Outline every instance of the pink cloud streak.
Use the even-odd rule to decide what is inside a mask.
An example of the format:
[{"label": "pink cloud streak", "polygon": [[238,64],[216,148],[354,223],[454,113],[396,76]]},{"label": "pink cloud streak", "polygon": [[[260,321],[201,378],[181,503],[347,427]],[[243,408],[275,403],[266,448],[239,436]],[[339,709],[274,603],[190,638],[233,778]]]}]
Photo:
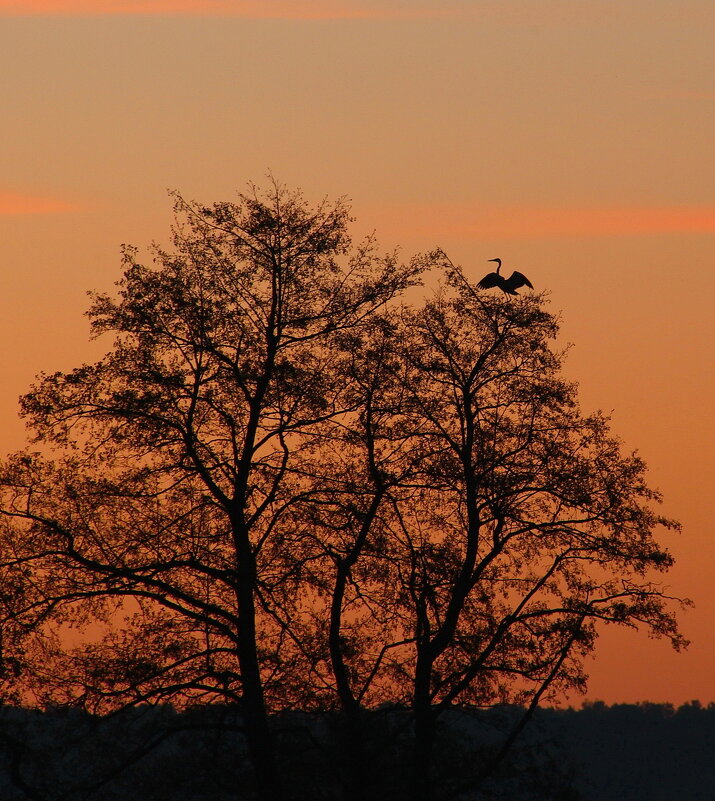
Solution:
[{"label": "pink cloud streak", "polygon": [[4,0],[0,0],[0,16],[29,16],[48,15],[71,16],[106,15],[162,15],[221,16],[260,19],[379,19],[446,16],[451,14],[448,3],[441,6],[416,5],[406,6],[389,1],[361,0]]},{"label": "pink cloud streak", "polygon": [[0,216],[15,215],[50,214],[71,212],[76,209],[72,204],[52,198],[6,192],[0,192]]},{"label": "pink cloud streak", "polygon": [[715,207],[540,207],[518,206],[485,207],[474,205],[447,204],[427,205],[415,204],[375,210],[375,219],[382,219],[385,225],[395,232],[405,235],[448,236],[469,239],[574,237],[648,235],[674,233],[715,233]]}]

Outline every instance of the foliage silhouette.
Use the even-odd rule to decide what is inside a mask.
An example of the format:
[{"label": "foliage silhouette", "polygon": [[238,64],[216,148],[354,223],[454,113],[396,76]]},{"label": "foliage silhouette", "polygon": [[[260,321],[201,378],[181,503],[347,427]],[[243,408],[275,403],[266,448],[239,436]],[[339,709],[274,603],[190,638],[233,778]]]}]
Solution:
[{"label": "foliage silhouette", "polygon": [[[9,457],[0,472],[3,664],[11,697],[104,712],[134,704],[218,702],[237,705],[259,799],[296,797],[297,787],[283,788],[275,751],[281,749],[281,710],[334,711],[340,791],[348,799],[385,797],[365,768],[378,758],[372,710],[383,704],[408,708],[396,738],[413,749],[402,778],[412,801],[433,799],[439,720],[454,704],[519,703],[526,707],[494,750],[476,759],[470,787],[486,786],[539,702],[585,682],[581,659],[594,648],[597,621],[642,627],[682,645],[669,600],[648,574],[669,568],[672,557],[654,540],[655,529],[676,527],[650,509],[658,495],[646,486],[642,460],[622,453],[603,415],[581,415],[574,386],[560,376],[562,355],[552,348],[558,326],[541,295],[502,300],[480,294],[439,249],[401,264],[394,254],[380,255],[372,238],[353,245],[348,234],[349,212],[343,201],[311,207],[301,195],[274,183],[211,208],[175,197],[174,249],[155,248],[153,268],[137,262],[137,250],[126,247],[118,297],[96,295],[89,313],[94,334],[114,337],[105,358],[65,374],[43,375],[21,402],[38,447]],[[444,277],[438,294],[413,309],[398,302],[428,268]]]}]

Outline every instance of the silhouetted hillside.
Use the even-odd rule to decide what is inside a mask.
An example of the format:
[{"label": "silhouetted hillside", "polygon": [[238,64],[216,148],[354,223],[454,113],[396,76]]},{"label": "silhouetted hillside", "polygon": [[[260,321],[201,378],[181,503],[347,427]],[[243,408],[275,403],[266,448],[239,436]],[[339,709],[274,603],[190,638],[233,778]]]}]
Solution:
[{"label": "silhouetted hillside", "polygon": [[[472,782],[498,751],[504,735],[524,711],[510,706],[484,711],[455,709],[442,720],[439,743],[440,784],[445,798],[471,800],[548,801],[712,801],[715,779],[715,706],[686,705],[678,709],[654,704],[605,706],[599,702],[579,710],[539,710],[512,752],[476,791]],[[77,710],[34,710],[3,708],[0,719],[0,798],[4,801],[127,801],[219,801],[251,798],[250,772],[244,762],[234,758],[242,740],[240,716],[234,709],[215,705],[178,712],[167,706],[130,709],[108,718],[98,718]],[[296,800],[341,799],[340,719],[334,716],[291,713],[273,718],[284,771]],[[366,717],[372,749],[369,768],[373,798],[400,799],[406,781],[400,764],[410,739],[410,715],[403,710],[381,710]]]}]

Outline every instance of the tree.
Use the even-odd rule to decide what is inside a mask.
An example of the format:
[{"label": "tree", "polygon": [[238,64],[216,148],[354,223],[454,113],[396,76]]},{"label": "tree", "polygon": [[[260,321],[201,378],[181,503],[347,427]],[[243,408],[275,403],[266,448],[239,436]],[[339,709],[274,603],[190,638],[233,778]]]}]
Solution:
[{"label": "tree", "polygon": [[[99,363],[43,377],[21,403],[43,449],[54,448],[51,458],[25,452],[8,460],[2,472],[6,585],[20,588],[8,604],[13,622],[42,631],[46,671],[38,667],[33,687],[41,701],[58,693],[99,708],[122,701],[179,700],[186,696],[240,701],[249,750],[263,799],[276,799],[280,795],[266,711],[266,695],[278,695],[289,666],[281,664],[282,629],[260,606],[260,594],[296,579],[274,570],[286,545],[280,522],[307,489],[290,464],[310,442],[315,426],[344,411],[345,391],[335,366],[341,359],[340,336],[365,324],[372,314],[415,280],[420,268],[398,264],[394,256],[378,256],[372,238],[354,247],[348,235],[349,212],[342,201],[310,208],[301,196],[274,183],[265,195],[254,192],[208,208],[175,196],[174,250],[155,249],[155,268],[136,262],[137,251],[126,247],[119,299],[97,295],[89,313],[94,333],[114,335],[112,349]],[[85,625],[102,620],[109,628],[105,638],[64,655],[58,632],[63,624]]]},{"label": "tree", "polygon": [[439,716],[455,703],[490,706],[496,702],[525,704],[525,712],[463,790],[478,787],[493,773],[542,698],[585,685],[582,658],[594,649],[597,621],[644,627],[679,648],[683,644],[667,597],[651,579],[652,571],[666,571],[673,559],[654,539],[655,529],[678,527],[651,509],[659,496],[644,483],[645,464],[634,454],[624,455],[603,414],[581,415],[574,385],[561,378],[562,355],[551,347],[558,327],[539,296],[506,301],[479,294],[443,253],[435,252],[427,260],[444,268],[447,282],[434,299],[397,317],[383,317],[377,335],[354,350],[363,355],[345,370],[362,396],[351,417],[332,418],[312,474],[319,475],[328,449],[335,453],[323,475],[321,501],[309,519],[326,558],[313,560],[326,608],[314,618],[331,621],[319,644],[329,643],[334,686],[349,724],[349,751],[365,762],[357,718],[360,705],[399,701],[412,707],[414,733],[411,799],[433,798],[433,753]]},{"label": "tree", "polygon": [[[527,710],[469,781],[439,781],[452,794],[474,790],[493,771],[541,699],[585,682],[581,659],[594,648],[598,620],[640,627],[682,645],[667,596],[650,580],[651,570],[667,570],[673,559],[655,540],[656,528],[676,526],[651,510],[657,495],[646,486],[642,460],[623,454],[603,415],[581,415],[574,386],[560,376],[562,356],[552,347],[558,326],[542,295],[497,299],[478,292],[440,250],[401,264],[394,255],[379,256],[372,238],[353,246],[345,203],[308,205],[300,194],[275,185],[208,208],[177,196],[173,250],[154,249],[155,267],[138,264],[136,249],[126,248],[119,297],[95,296],[90,312],[94,333],[115,338],[105,358],[68,373],[43,376],[21,402],[40,449],[10,456],[0,472],[2,636],[5,661],[39,702],[68,702],[101,711],[127,704],[218,700],[239,704],[261,799],[282,796],[269,715],[283,709],[340,712],[347,798],[382,797],[365,766],[379,764],[364,712],[384,704],[409,706],[412,743],[410,798],[432,800],[440,715],[453,704],[521,703]],[[415,308],[395,304],[426,268],[445,276],[439,293]]]},{"label": "tree", "polygon": [[[679,646],[683,643],[661,590],[645,577],[651,570],[667,570],[673,560],[652,537],[655,527],[675,527],[674,523],[656,515],[649,507],[658,497],[644,482],[644,464],[636,455],[624,456],[603,415],[582,416],[574,387],[560,376],[561,356],[550,347],[558,327],[538,296],[507,302],[476,293],[456,267],[446,260],[447,289],[411,318],[403,356],[409,366],[404,385],[412,401],[412,416],[420,419],[423,483],[419,496],[399,508],[402,599],[415,631],[415,655],[410,667],[415,729],[413,799],[431,799],[431,751],[437,714],[456,702],[486,706],[496,701],[525,704],[529,715],[545,694],[585,685],[581,658],[594,648],[597,620],[645,626]],[[506,739],[497,762],[525,723],[523,719]],[[486,777],[493,765],[484,765],[478,778]]]}]

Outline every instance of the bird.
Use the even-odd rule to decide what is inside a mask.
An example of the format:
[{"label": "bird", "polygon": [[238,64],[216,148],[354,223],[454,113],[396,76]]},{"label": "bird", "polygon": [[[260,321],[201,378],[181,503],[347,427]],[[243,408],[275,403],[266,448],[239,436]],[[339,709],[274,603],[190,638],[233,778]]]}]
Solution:
[{"label": "bird", "polygon": [[501,258],[489,259],[489,261],[497,262],[497,271],[489,273],[482,278],[476,286],[480,289],[489,289],[495,287],[499,287],[505,294],[512,295],[518,295],[517,289],[524,286],[528,286],[533,290],[533,286],[527,277],[520,272],[514,271],[508,279],[500,275],[501,263]]}]

